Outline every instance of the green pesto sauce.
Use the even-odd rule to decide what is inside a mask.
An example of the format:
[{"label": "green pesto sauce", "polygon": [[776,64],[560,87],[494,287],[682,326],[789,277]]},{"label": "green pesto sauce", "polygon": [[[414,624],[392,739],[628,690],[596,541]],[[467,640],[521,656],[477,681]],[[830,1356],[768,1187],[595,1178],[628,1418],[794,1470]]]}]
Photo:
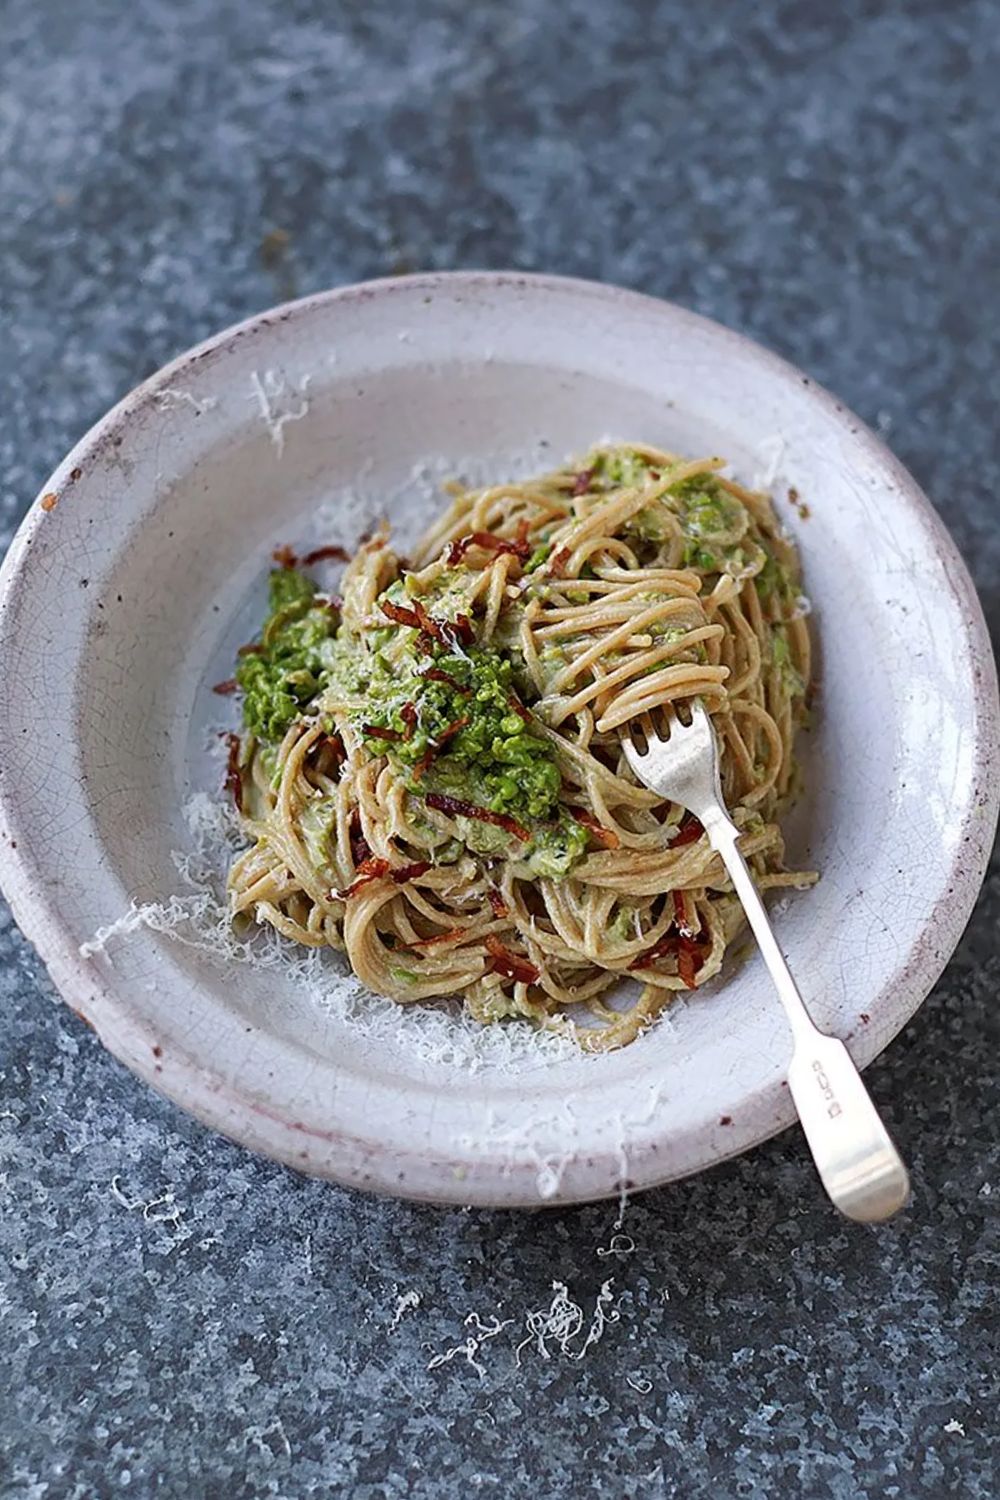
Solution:
[{"label": "green pesto sauce", "polygon": [[315,604],[316,585],[294,568],[284,568],[271,573],[269,587],[269,608],[257,652],[241,657],[236,672],[236,680],[243,694],[243,718],[246,729],[264,744],[276,744],[305,706],[323,690],[329,677],[336,617],[328,604]]},{"label": "green pesto sauce", "polygon": [[803,696],[805,689],[805,685],[801,675],[793,663],[790,646],[785,627],[777,623],[772,628],[772,659],[781,676],[787,692],[793,698]]},{"label": "green pesto sauce", "polygon": [[774,601],[787,607],[793,604],[796,593],[796,586],[789,572],[772,553],[768,553],[761,569],[754,579],[755,586],[762,602],[769,604]]},{"label": "green pesto sauce", "polygon": [[[641,541],[660,543],[668,541],[679,527],[684,539],[682,565],[711,574],[752,572],[764,559],[740,545],[749,521],[745,506],[721,486],[714,474],[708,471],[679,480],[628,520],[623,528]],[[591,486],[598,490],[622,486],[633,488],[652,484],[659,474],[642,455],[628,448],[618,448],[593,457]]]},{"label": "green pesto sauce", "polygon": [[[456,820],[461,846],[477,855],[510,859],[531,876],[562,876],[587,852],[588,834],[560,805],[561,778],[551,744],[510,706],[524,684],[517,670],[519,654],[473,644],[453,650],[435,642],[430,655],[418,648],[419,633],[410,626],[387,622],[387,628],[368,631],[363,639],[340,630],[330,653],[325,704],[346,710],[371,755],[385,754],[403,772],[415,799],[437,792],[515,819],[532,835],[527,842],[499,826],[460,816]],[[462,610],[460,582],[449,585],[446,576],[428,602],[438,620]],[[406,605],[405,579],[390,586],[383,599]],[[462,852],[443,845],[434,856],[441,864],[453,861]],[[450,681],[428,678],[428,670],[444,673]],[[439,743],[441,748],[417,770]]]},{"label": "green pesto sauce", "polygon": [[[551,817],[559,799],[560,778],[549,743],[535,732],[509,704],[514,692],[511,662],[494,650],[470,644],[461,655],[437,647],[432,657],[416,651],[417,632],[405,626],[392,630],[392,649],[373,640],[376,649],[350,664],[351,691],[364,699],[351,716],[373,754],[385,751],[406,768],[413,767],[441,741],[445,742],[420,784],[427,789],[449,791],[496,812],[538,818]],[[428,668],[444,671],[454,684],[425,678]],[[376,732],[382,727],[407,739],[387,739]]]}]

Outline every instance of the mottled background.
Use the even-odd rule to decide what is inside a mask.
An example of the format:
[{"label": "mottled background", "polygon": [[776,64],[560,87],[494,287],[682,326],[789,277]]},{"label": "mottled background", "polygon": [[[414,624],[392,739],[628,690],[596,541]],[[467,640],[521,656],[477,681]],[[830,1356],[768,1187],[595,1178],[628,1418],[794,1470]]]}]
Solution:
[{"label": "mottled background", "polygon": [[[515,1215],[409,1208],[310,1183],[215,1139],[122,1071],[57,1000],[7,918],[2,937],[0,1056],[0,1494],[22,1500],[138,1494],[177,1497],[627,1496],[988,1497],[997,1494],[998,1023],[1000,882],[995,868],[967,938],[930,1000],[869,1079],[914,1168],[914,1207],[884,1230],[849,1228],[822,1202],[797,1130],[742,1160],[635,1202],[617,1243],[609,1206]],[[299,0],[0,0],[0,494],[5,538],[64,450],[124,391],[189,344],[266,304],[333,284],[417,268],[511,266],[602,277],[673,298],[758,337],[805,367],[882,431],[940,508],[971,564],[995,630],[1000,625],[998,80],[1000,23],[993,0],[756,0],[756,4],[509,0],[328,4]],[[524,1347],[527,1314],[551,1304],[555,1278],[583,1311],[576,1340]],[[603,1281],[615,1320],[584,1350]]]}]

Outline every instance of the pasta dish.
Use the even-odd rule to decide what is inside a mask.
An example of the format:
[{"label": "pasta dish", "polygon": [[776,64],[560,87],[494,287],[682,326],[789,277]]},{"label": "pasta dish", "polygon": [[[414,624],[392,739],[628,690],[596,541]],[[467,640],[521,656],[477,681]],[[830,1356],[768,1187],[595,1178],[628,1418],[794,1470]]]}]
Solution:
[{"label": "pasta dish", "polygon": [[[270,578],[270,609],[259,640],[242,648],[232,684],[241,691],[244,734],[231,736],[227,781],[240,809],[249,845],[232,864],[229,891],[236,920],[268,923],[296,943],[341,950],[365,986],[402,1003],[456,995],[481,1023],[519,1018],[574,1033],[587,1048],[606,1049],[631,1041],[680,991],[696,989],[717,975],[742,923],[741,908],[697,821],[637,782],[623,756],[622,741],[636,717],[697,696],[711,713],[719,744],[724,796],[760,888],[807,884],[810,877],[784,871],[780,817],[794,787],[793,737],[805,716],[811,650],[796,556],[768,499],[723,477],[723,459],[689,460],[639,444],[597,447],[580,461],[532,480],[459,491],[407,560],[395,555],[385,530],[364,541],[350,558],[340,546],[319,547],[300,560],[283,547]],[[344,563],[335,591],[324,583]]]}]

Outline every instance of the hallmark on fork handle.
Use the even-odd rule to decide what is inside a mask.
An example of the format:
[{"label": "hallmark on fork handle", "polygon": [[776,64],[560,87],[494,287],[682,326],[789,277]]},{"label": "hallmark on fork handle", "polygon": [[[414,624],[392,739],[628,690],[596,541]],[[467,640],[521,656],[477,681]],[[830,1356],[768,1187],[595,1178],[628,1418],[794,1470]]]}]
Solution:
[{"label": "hallmark on fork handle", "polygon": [[819,1060],[814,1060],[812,1066],[820,1089],[827,1103],[827,1113],[830,1118],[835,1118],[842,1113],[842,1108],[838,1101],[822,1064]]}]

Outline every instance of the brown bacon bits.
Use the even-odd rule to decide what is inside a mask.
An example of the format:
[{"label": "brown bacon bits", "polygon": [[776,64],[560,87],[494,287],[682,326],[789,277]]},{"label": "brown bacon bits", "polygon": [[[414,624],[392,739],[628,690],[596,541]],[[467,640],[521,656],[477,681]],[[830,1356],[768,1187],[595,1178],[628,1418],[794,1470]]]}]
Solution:
[{"label": "brown bacon bits", "polygon": [[677,952],[679,941],[678,935],[673,932],[667,932],[650,948],[635,958],[629,965],[629,971],[638,971],[651,966],[660,958]]},{"label": "brown bacon bits", "polygon": [[418,861],[393,869],[385,858],[369,855],[357,868],[356,878],[346,890],[330,893],[336,898],[346,901],[367,885],[388,876],[394,884],[401,885],[424,874],[432,865],[427,861]]},{"label": "brown bacon bits", "polygon": [[330,895],[345,902],[367,885],[383,877],[389,870],[389,864],[387,859],[370,855],[357,866],[356,879],[345,889],[341,891],[332,891]]},{"label": "brown bacon bits", "polygon": [[367,736],[394,742],[399,742],[407,738],[403,733],[387,726],[378,726],[365,723],[361,727],[362,733]]},{"label": "brown bacon bits", "polygon": [[688,989],[696,989],[696,976],[704,964],[705,954],[701,946],[690,937],[681,932],[679,939],[677,966],[678,975]]},{"label": "brown bacon bits", "polygon": [[412,777],[413,781],[419,781],[428,769],[437,755],[454,736],[469,723],[469,716],[464,714],[447,726],[434,742],[430,744],[423,754],[414,764],[412,771]]},{"label": "brown bacon bits", "polygon": [[418,878],[432,868],[431,861],[417,861],[394,869],[390,873],[390,877],[395,884],[400,885],[404,884],[410,880]]},{"label": "brown bacon bits", "polygon": [[457,940],[464,935],[467,929],[462,927],[455,927],[432,935],[426,938],[414,940],[404,946],[410,949],[420,949],[429,947],[449,941]]},{"label": "brown bacon bits", "polygon": [[413,605],[413,611],[418,620],[419,628],[427,635],[439,641],[443,641],[442,628],[440,624],[432,618],[421,600],[415,599]]},{"label": "brown bacon bits", "polygon": [[243,786],[239,763],[240,759],[240,740],[237,734],[230,732],[222,736],[226,741],[228,748],[224,786],[226,791],[232,794],[235,805],[238,811],[243,812]]},{"label": "brown bacon bits", "polygon": [[434,746],[435,753],[439,752],[444,746],[470,722],[469,715],[462,715],[447,726],[438,737]]},{"label": "brown bacon bits", "polygon": [[507,917],[509,913],[509,909],[500,891],[493,887],[487,889],[487,897],[495,918],[499,920]]},{"label": "brown bacon bits", "polygon": [[693,938],[696,934],[696,929],[691,928],[687,918],[687,905],[684,892],[679,890],[673,892],[674,918],[674,923],[678,931],[685,936]]},{"label": "brown bacon bits", "polygon": [[414,763],[411,774],[413,782],[419,781],[429,768],[433,761],[437,752],[435,745],[430,745],[420,758]]},{"label": "brown bacon bits", "polygon": [[445,683],[461,696],[468,697],[472,695],[472,689],[461,685],[455,678],[445,671],[436,667],[431,667],[417,674],[421,679]]},{"label": "brown bacon bits", "polygon": [[495,934],[488,934],[485,940],[485,945],[490,957],[489,969],[515,981],[530,985],[538,980],[541,971],[529,960],[509,951]]},{"label": "brown bacon bits", "polygon": [[677,832],[670,844],[672,850],[697,841],[702,837],[704,830],[699,820],[688,812],[681,822]]},{"label": "brown bacon bits", "polygon": [[687,988],[696,989],[696,977],[705,962],[706,950],[685,927],[681,926],[683,906],[683,897],[679,906],[677,897],[682,893],[674,892],[675,923],[679,931],[667,931],[652,947],[632,961],[629,966],[630,971],[642,970],[652,966],[658,959],[671,955],[676,955],[677,974]]},{"label": "brown bacon bits", "polygon": [[228,679],[213,686],[212,692],[221,696],[227,696],[233,694],[237,689],[238,684],[235,679]]},{"label": "brown bacon bits", "polygon": [[284,544],[275,548],[272,554],[273,561],[280,567],[287,569],[294,569],[298,562],[297,555],[290,546]]},{"label": "brown bacon bits", "polygon": [[415,605],[415,609],[419,616],[425,635],[452,649],[457,645],[468,645],[474,638],[474,632],[468,617],[463,614],[457,614],[454,622],[433,620],[419,601]]},{"label": "brown bacon bits", "polygon": [[532,717],[530,712],[524,704],[522,704],[516,696],[512,694],[508,699],[508,707],[528,724],[532,723]]},{"label": "brown bacon bits", "polygon": [[417,714],[414,702],[407,702],[403,706],[400,712],[405,726],[403,735],[403,739],[407,741],[411,739],[417,723]]},{"label": "brown bacon bits", "polygon": [[566,565],[571,555],[570,549],[560,546],[550,556],[547,569],[549,576],[556,577],[562,577]]},{"label": "brown bacon bits", "polygon": [[607,849],[616,849],[620,847],[620,837],[612,830],[604,828],[597,819],[583,809],[576,807],[570,807],[569,810],[572,816]]},{"label": "brown bacon bits", "polygon": [[421,621],[414,610],[387,600],[381,600],[379,606],[383,614],[393,622],[409,626],[421,630]]},{"label": "brown bacon bits", "polygon": [[593,468],[581,471],[576,474],[573,488],[571,492],[574,497],[579,496],[587,492],[593,479],[595,472]]},{"label": "brown bacon bits", "polygon": [[305,555],[302,560],[303,565],[310,566],[325,560],[332,560],[347,562],[350,557],[349,552],[342,546],[334,544],[319,547],[314,549]]},{"label": "brown bacon bits", "polygon": [[426,651],[433,641],[453,649],[456,644],[470,644],[474,638],[474,630],[467,616],[459,614],[454,622],[434,620],[420,600],[415,600],[412,608],[396,604],[382,599],[380,609],[391,621],[419,630],[421,637],[420,648]]},{"label": "brown bacon bits", "polygon": [[474,532],[453,541],[450,545],[446,561],[451,567],[460,562],[469,548],[475,546],[499,555],[510,554],[525,562],[530,554],[530,548],[527,538],[527,524],[522,521],[517,540],[508,540],[487,532]]},{"label": "brown bacon bits", "polygon": [[444,634],[445,643],[454,648],[455,644],[468,645],[474,641],[475,635],[474,629],[469,618],[464,614],[458,613],[454,622],[443,622],[441,627]]},{"label": "brown bacon bits", "polygon": [[356,868],[360,868],[371,855],[371,850],[363,833],[360,815],[356,807],[351,814],[348,832],[352,859]]},{"label": "brown bacon bits", "polygon": [[501,828],[524,842],[528,842],[531,836],[529,831],[510,816],[492,811],[444,794],[428,793],[424,799],[428,806],[453,816],[464,816],[468,818],[489,823]]}]

